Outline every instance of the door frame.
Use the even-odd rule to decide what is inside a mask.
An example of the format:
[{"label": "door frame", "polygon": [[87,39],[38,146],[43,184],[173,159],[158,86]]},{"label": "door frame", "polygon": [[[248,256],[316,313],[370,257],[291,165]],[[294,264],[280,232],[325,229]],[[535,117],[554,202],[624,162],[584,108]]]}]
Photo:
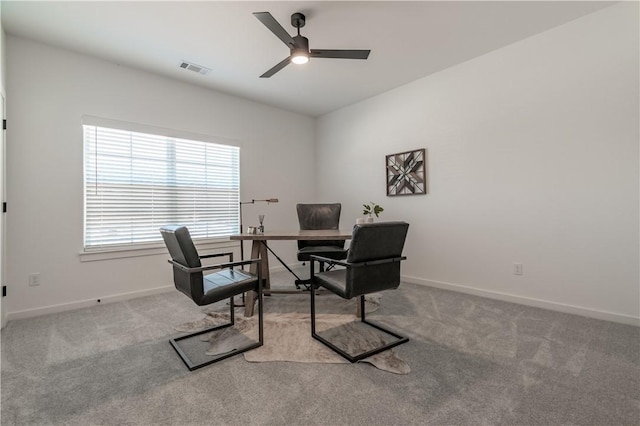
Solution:
[{"label": "door frame", "polygon": [[6,129],[4,129],[4,125],[6,117],[6,98],[4,93],[0,93],[0,117],[3,123],[2,136],[0,140],[0,203],[2,203],[3,208],[0,215],[0,285],[3,291],[0,295],[0,329],[5,328],[7,321],[7,316],[4,304],[4,289],[6,285],[6,213],[4,207],[6,200]]}]

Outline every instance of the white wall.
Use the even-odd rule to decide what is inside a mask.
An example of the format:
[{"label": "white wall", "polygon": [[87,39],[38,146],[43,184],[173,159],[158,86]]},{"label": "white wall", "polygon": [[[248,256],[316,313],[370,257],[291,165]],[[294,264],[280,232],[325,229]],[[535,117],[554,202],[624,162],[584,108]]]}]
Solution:
[{"label": "white wall", "polygon": [[[289,228],[291,223],[297,223],[294,203],[310,197],[315,187],[306,160],[314,156],[315,121],[311,118],[70,52],[10,36],[7,43],[8,81],[8,119],[11,124],[7,134],[8,180],[8,274],[9,294],[5,306],[12,318],[86,305],[83,301],[103,300],[134,292],[147,292],[173,283],[166,255],[161,255],[80,263],[83,236],[83,154],[81,116],[88,115],[238,140],[241,147],[241,199],[246,200],[278,197],[281,203],[271,205],[261,204],[244,206],[244,224],[257,224],[257,214],[266,213],[265,226],[275,229]],[[273,243],[273,247],[287,260],[295,259],[295,242]],[[42,284],[37,287],[28,287],[28,274],[40,272]]]},{"label": "white wall", "polygon": [[[403,274],[411,281],[624,322],[639,323],[639,205],[638,4],[634,2],[614,6],[320,118],[317,131],[318,197],[343,202],[343,222],[361,215],[360,204],[371,200],[384,206],[383,220],[405,220],[410,223]],[[428,151],[429,195],[385,198],[385,155],[425,147]],[[524,276],[512,275],[512,263],[524,263]]]}]

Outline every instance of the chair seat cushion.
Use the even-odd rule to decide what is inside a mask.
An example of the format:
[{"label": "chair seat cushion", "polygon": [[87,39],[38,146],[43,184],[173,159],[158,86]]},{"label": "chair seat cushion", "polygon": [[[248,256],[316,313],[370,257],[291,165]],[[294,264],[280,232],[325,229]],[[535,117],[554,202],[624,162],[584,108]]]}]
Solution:
[{"label": "chair seat cushion", "polygon": [[347,256],[348,250],[341,247],[333,246],[308,246],[298,250],[297,254],[298,260],[303,261],[309,261],[311,255],[316,255],[325,257],[336,260],[344,260]]},{"label": "chair seat cushion", "polygon": [[245,271],[234,269],[226,269],[203,276],[204,296],[201,304],[203,305],[226,299],[250,290],[257,290],[257,280],[255,276]]},{"label": "chair seat cushion", "polygon": [[349,298],[346,292],[346,269],[339,269],[326,272],[315,274],[315,285],[324,287],[328,290],[343,298],[347,299]]}]

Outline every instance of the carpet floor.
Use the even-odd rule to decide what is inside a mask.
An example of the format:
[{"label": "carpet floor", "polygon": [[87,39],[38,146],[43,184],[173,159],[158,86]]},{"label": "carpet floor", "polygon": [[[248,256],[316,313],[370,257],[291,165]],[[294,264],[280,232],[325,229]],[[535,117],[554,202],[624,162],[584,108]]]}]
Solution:
[{"label": "carpet floor", "polygon": [[[12,322],[1,332],[1,425],[335,425],[561,425],[640,425],[640,328],[404,283],[398,290],[382,293],[380,308],[369,317],[408,335],[411,341],[394,349],[412,370],[407,374],[391,374],[364,363],[350,364],[281,362],[249,362],[240,355],[190,373],[168,343],[168,338],[180,335],[174,327],[203,318],[203,310],[176,291],[132,300]],[[274,281],[291,282],[287,274],[273,274]],[[280,296],[265,297],[265,306]]]}]

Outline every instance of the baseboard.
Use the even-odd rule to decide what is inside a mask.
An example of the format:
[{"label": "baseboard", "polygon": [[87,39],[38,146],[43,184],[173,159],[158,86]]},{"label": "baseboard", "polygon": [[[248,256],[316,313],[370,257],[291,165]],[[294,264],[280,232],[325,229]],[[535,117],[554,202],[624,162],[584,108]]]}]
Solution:
[{"label": "baseboard", "polygon": [[173,284],[168,286],[151,289],[108,296],[97,299],[92,299],[73,302],[27,310],[7,313],[7,321],[29,318],[49,314],[57,313],[105,304],[127,300],[164,293],[171,291],[175,291]]},{"label": "baseboard", "polygon": [[429,280],[421,278],[403,275],[401,279],[405,282],[459,292],[509,302],[571,314],[636,326],[640,326],[640,318],[626,315],[592,309],[566,304],[538,299],[531,298],[504,293],[481,289],[458,284]]},{"label": "baseboard", "polygon": [[[487,290],[456,284],[403,275],[402,279],[404,282],[469,294],[499,300],[566,313],[631,325],[640,326],[640,318],[626,315],[592,309],[566,304]],[[17,320],[89,307],[104,304],[111,303],[164,293],[176,290],[172,284],[163,287],[108,296],[97,299],[92,299],[48,306],[34,309],[7,313],[7,320]],[[282,265],[270,268],[271,273],[286,270]],[[292,265],[292,268],[300,267],[301,263]]]}]

